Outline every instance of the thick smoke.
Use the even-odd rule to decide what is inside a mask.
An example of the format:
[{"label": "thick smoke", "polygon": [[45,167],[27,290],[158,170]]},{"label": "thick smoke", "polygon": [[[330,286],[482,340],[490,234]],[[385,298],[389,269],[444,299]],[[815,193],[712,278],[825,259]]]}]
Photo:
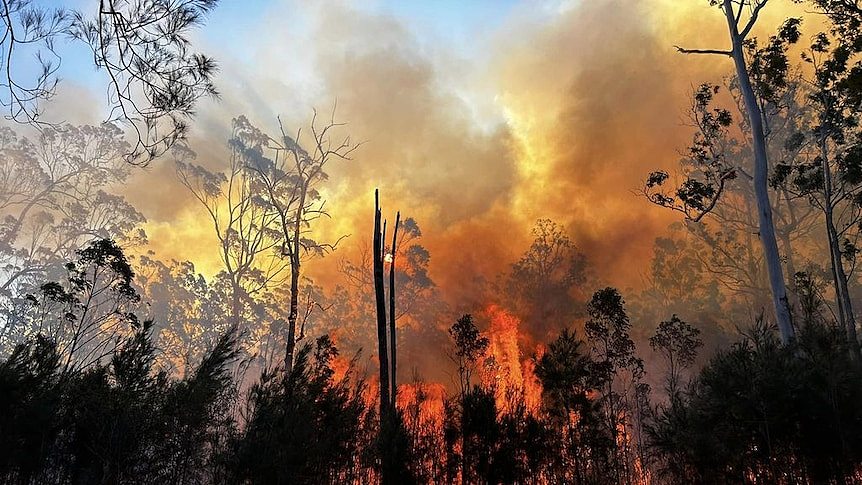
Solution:
[{"label": "thick smoke", "polygon": [[[729,59],[678,55],[673,44],[723,48],[723,21],[718,11],[698,2],[619,0],[593,0],[534,8],[516,7],[490,38],[477,40],[480,54],[463,54],[452,46],[417,37],[404,19],[372,13],[348,3],[290,3],[271,8],[254,32],[267,32],[265,39],[247,31],[248,54],[242,59],[222,55],[221,100],[202,106],[190,143],[202,165],[216,169],[226,164],[226,142],[232,117],[242,114],[273,135],[278,133],[277,115],[290,131],[309,122],[313,106],[326,118],[337,100],[336,120],[348,122],[341,132],[364,143],[351,161],[332,165],[325,193],[333,218],[319,228],[322,240],[350,234],[336,254],[305,267],[324,288],[340,279],[336,261],[369,239],[374,187],[380,187],[386,213],[393,218],[396,208],[418,220],[431,255],[430,274],[455,312],[477,311],[485,298],[481,281],[491,281],[528,247],[532,225],[540,218],[550,218],[565,226],[602,281],[625,288],[639,286],[648,267],[653,242],[676,216],[652,206],[635,194],[649,170],[674,167],[691,131],[681,123],[691,87],[705,80],[719,80],[730,68]],[[193,260],[204,273],[216,271],[218,262],[210,226],[195,202],[177,182],[171,161],[163,159],[138,176],[129,197],[148,217],[152,246],[159,257]],[[761,25],[778,25],[768,16]]]}]

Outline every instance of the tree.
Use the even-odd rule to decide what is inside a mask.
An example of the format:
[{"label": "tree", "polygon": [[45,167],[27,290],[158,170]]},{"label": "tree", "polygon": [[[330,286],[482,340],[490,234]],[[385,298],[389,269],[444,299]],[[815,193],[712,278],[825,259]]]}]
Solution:
[{"label": "tree", "polygon": [[[218,476],[224,437],[232,433],[234,422],[230,402],[235,385],[229,367],[239,356],[237,332],[226,332],[182,380],[172,380],[156,366],[157,349],[152,338],[153,321],[141,321],[132,313],[117,313],[114,320],[97,317],[133,297],[127,264],[123,255],[110,241],[100,241],[81,251],[79,261],[70,264],[70,285],[49,282],[41,285],[54,296],[64,296],[68,305],[55,313],[44,311],[45,305],[38,306],[44,325],[14,349],[8,359],[0,360],[0,451],[0,476],[4,482],[123,483],[198,483]],[[129,324],[126,333],[111,326],[115,320]]]},{"label": "tree", "polygon": [[554,438],[559,447],[553,454],[550,481],[570,483],[590,483],[601,478],[606,472],[604,465],[613,443],[613,438],[603,423],[604,415],[600,402],[592,397],[605,385],[606,376],[596,373],[596,363],[591,357],[582,340],[578,339],[574,332],[565,328],[554,341],[548,344],[547,350],[537,359],[535,372],[542,385],[542,406],[548,417],[550,426],[556,434]]},{"label": "tree", "polygon": [[[282,125],[280,141],[276,141],[251,125],[245,117],[235,119],[236,135],[232,141],[232,145],[242,158],[245,168],[256,175],[260,185],[255,189],[264,206],[275,217],[271,223],[281,233],[277,236],[279,256],[289,261],[290,278],[289,307],[285,340],[286,349],[284,358],[287,369],[292,365],[296,342],[304,337],[307,315],[299,322],[300,279],[303,260],[315,256],[322,256],[335,249],[342,237],[333,243],[325,243],[314,240],[311,231],[312,224],[321,218],[329,216],[325,202],[319,191],[320,185],[329,178],[325,171],[329,163],[334,160],[348,161],[359,145],[352,143],[349,136],[335,142],[331,132],[344,124],[335,122],[335,105],[330,118],[322,127],[317,125],[317,113],[315,109],[310,125],[310,151],[302,147],[301,129],[293,136],[287,135]],[[265,151],[273,153],[272,159],[266,156]]]},{"label": "tree", "polygon": [[607,287],[595,293],[587,306],[588,319],[585,324],[585,330],[592,355],[597,363],[593,366],[596,377],[602,383],[600,403],[604,412],[604,425],[613,442],[610,473],[618,481],[635,475],[634,458],[630,447],[632,439],[637,439],[637,458],[642,459],[639,433],[635,431],[640,427],[641,401],[646,389],[641,382],[644,372],[643,362],[635,353],[635,345],[629,334],[631,326],[623,298],[615,288]]},{"label": "tree", "polygon": [[130,170],[121,157],[129,147],[122,139],[122,132],[112,125],[106,124],[97,127],[67,125],[44,129],[35,141],[19,137],[9,128],[0,129],[0,216],[0,260],[4,266],[0,280],[0,287],[6,320],[0,332],[0,340],[15,330],[14,308],[23,303],[13,296],[34,292],[45,279],[58,277],[65,262],[76,256],[74,252],[96,238],[112,238],[127,246],[137,245],[147,240],[141,226],[145,218],[121,196],[111,193],[113,187],[126,181]]},{"label": "tree", "polygon": [[[197,272],[195,266],[189,261],[162,261],[150,254],[138,256],[133,263],[135,274],[135,288],[141,296],[142,308],[137,313],[146,313],[155,323],[154,332],[161,349],[162,363],[172,366],[181,378],[189,375],[202,360],[208,351],[211,344],[234,325],[230,314],[230,291],[221,274],[209,280]],[[254,315],[266,316],[262,309],[254,309]]]},{"label": "tree", "polygon": [[860,450],[859,437],[855,429],[859,412],[856,403],[860,396],[859,365],[851,356],[843,328],[811,322],[800,329],[797,339],[789,345],[782,345],[761,319],[741,341],[717,353],[679,396],[660,408],[647,429],[651,446],[659,455],[657,474],[663,482],[675,483],[743,481],[776,482],[842,482],[854,473]]},{"label": "tree", "polygon": [[[449,333],[454,343],[454,353],[449,356],[457,364],[459,380],[459,392],[456,406],[450,405],[447,414],[448,431],[447,439],[449,451],[449,460],[453,467],[450,471],[451,479],[457,474],[454,467],[456,463],[461,474],[462,481],[469,481],[472,449],[469,442],[471,433],[490,433],[494,429],[496,412],[494,393],[475,387],[475,393],[470,381],[480,358],[484,356],[490,344],[490,340],[481,334],[475,325],[471,315],[465,314],[450,327]],[[484,415],[483,422],[486,426],[474,426],[479,414]],[[460,456],[455,455],[456,444],[460,446]]]},{"label": "tree", "polygon": [[372,240],[373,248],[373,271],[377,328],[379,371],[379,398],[381,430],[385,423],[390,421],[390,413],[393,407],[392,392],[392,369],[390,363],[391,343],[387,336],[388,323],[387,318],[384,281],[384,250],[386,231],[385,221],[381,222],[381,210],[377,191],[375,191],[375,204],[374,231]]},{"label": "tree", "polygon": [[[400,211],[396,216],[390,252],[385,254],[386,221],[381,222],[382,212],[379,203],[379,194],[375,189],[375,207],[373,243],[373,272],[377,329],[379,369],[379,410],[380,426],[379,441],[381,457],[381,482],[386,483],[396,483],[409,478],[409,469],[403,462],[403,456],[407,439],[401,416],[396,406],[397,389],[396,370],[397,340],[395,321],[396,317],[395,272],[395,254],[398,243],[398,231],[400,223]],[[390,266],[388,319],[384,274],[386,261]]]},{"label": "tree", "polygon": [[65,265],[66,276],[62,282],[48,282],[41,285],[37,294],[27,295],[29,306],[19,318],[24,322],[21,341],[40,335],[46,335],[54,342],[61,357],[64,370],[86,368],[98,364],[113,352],[116,341],[123,339],[141,325],[132,311],[132,306],[139,301],[139,296],[132,286],[133,272],[123,252],[112,240],[95,240],[79,252],[77,261]]},{"label": "tree", "polygon": [[[737,131],[744,133],[748,131],[743,100],[735,79],[726,82],[726,88],[741,115],[738,119],[725,109],[716,106],[720,87],[708,84],[702,85],[695,91],[689,118],[695,131],[694,140],[681,161],[685,181],[672,195],[658,190],[667,176],[666,172],[653,173],[656,178],[646,184],[644,194],[657,205],[669,206],[687,214],[682,226],[688,231],[691,251],[705,271],[705,278],[716,281],[729,292],[725,294],[734,306],[746,305],[745,314],[759,311],[770,304],[770,293],[763,252],[757,248],[759,230],[756,196],[752,183],[754,173],[747,136],[741,138],[731,135]],[[764,126],[769,159],[791,163],[804,157],[799,150],[784,143],[797,131],[807,109],[800,101],[801,84],[787,76],[785,60],[787,43],[775,35],[764,47],[752,41],[747,47],[759,101],[764,111]],[[793,276],[798,270],[798,261],[807,261],[806,244],[816,224],[816,210],[784,188],[770,184],[776,235],[786,275]],[[716,122],[722,119],[730,125],[726,126]]]},{"label": "tree", "polygon": [[785,142],[806,155],[804,159],[777,164],[772,184],[787,188],[796,195],[804,198],[822,214],[838,311],[839,323],[844,327],[851,342],[857,342],[855,317],[850,295],[848,265],[852,271],[857,251],[856,242],[860,235],[858,228],[862,217],[862,133],[858,128],[858,112],[862,103],[862,90],[857,86],[862,76],[862,65],[858,59],[853,63],[854,52],[862,51],[862,45],[856,47],[845,37],[833,38],[822,32],[817,35],[802,59],[813,67],[813,78],[807,80],[808,90],[806,94],[811,115],[806,123]]},{"label": "tree", "polygon": [[[780,333],[785,344],[791,340],[794,332],[791,320],[789,304],[773,219],[773,210],[768,191],[769,165],[766,136],[764,128],[764,110],[758,100],[758,89],[763,96],[763,85],[755,83],[760,72],[750,66],[747,60],[752,54],[749,49],[757,47],[748,37],[769,0],[710,0],[710,4],[719,7],[726,18],[731,44],[731,50],[677,48],[680,52],[696,54],[714,54],[730,57],[734,62],[736,78],[746,110],[755,163],[752,181],[756,200],[758,227],[771,290],[774,310]],[[703,181],[689,177],[678,192],[679,202],[673,197],[662,196],[655,202],[684,211],[688,217],[691,209],[697,214],[693,219],[698,220],[715,207],[726,182],[736,176],[736,171],[724,164],[723,155],[714,149],[714,143],[730,123],[730,115],[725,110],[705,117],[704,137],[695,142],[706,168]],[[786,76],[786,45],[794,43],[799,39],[799,19],[789,19],[770,41],[762,67],[766,67],[764,74]],[[665,172],[653,172],[647,182],[648,190],[661,185],[669,178]],[[707,106],[711,96],[704,88],[698,91],[700,105]],[[747,19],[742,19],[745,8],[751,8]],[[777,79],[772,79],[773,86]]]},{"label": "tree", "polygon": [[810,0],[820,11],[828,16],[832,22],[836,32],[849,41],[859,49],[862,38],[860,32],[862,25],[862,8],[857,0]]},{"label": "tree", "polygon": [[[209,57],[189,51],[189,30],[202,24],[206,14],[215,7],[217,0],[173,0],[135,1],[100,0],[95,17],[76,10],[43,7],[33,0],[4,0],[0,14],[5,71],[6,75],[0,83],[0,102],[9,110],[5,118],[39,127],[53,126],[43,118],[41,104],[55,95],[62,56],[56,42],[64,38],[79,41],[90,48],[95,66],[106,73],[109,79],[108,100],[112,108],[107,121],[127,123],[136,134],[135,145],[123,155],[132,163],[146,163],[165,152],[184,136],[196,103],[201,97],[218,95],[211,80],[217,67]],[[20,58],[26,54],[34,54],[40,69],[22,69]],[[31,79],[21,72],[36,72]]]},{"label": "tree", "polygon": [[93,368],[76,377],[66,396],[68,415],[64,416],[69,435],[74,437],[65,449],[58,450],[69,457],[68,470],[64,470],[72,481],[96,483],[134,481],[145,483],[169,482],[174,483],[196,483],[217,471],[219,466],[217,454],[221,451],[220,434],[227,433],[234,423],[228,407],[232,386],[230,366],[238,357],[236,332],[230,332],[219,339],[192,373],[181,381],[171,381],[154,365],[157,350],[151,338],[152,322],[146,322],[115,350],[108,365]]},{"label": "tree", "polygon": [[[410,359],[413,365],[424,367],[423,362],[433,361],[434,356],[426,351],[432,341],[445,344],[449,335],[437,327],[426,325],[427,321],[436,321],[448,315],[447,306],[439,289],[429,274],[429,266],[432,255],[420,242],[422,234],[419,225],[412,217],[402,217],[399,226],[398,236],[394,253],[388,240],[384,252],[384,264],[389,253],[394,261],[388,261],[390,283],[394,272],[396,291],[389,294],[389,320],[395,317],[398,349],[398,355]],[[317,327],[337,334],[340,344],[354,348],[364,348],[377,345],[376,328],[369,326],[344,327],[343,321],[369,321],[375,319],[375,300],[372,247],[371,240],[357,242],[352,253],[348,253],[339,260],[339,270],[343,278],[328,292],[323,303],[327,310],[319,315]],[[395,300],[394,311],[391,311],[391,298],[394,293]]]},{"label": "tree", "polygon": [[[720,346],[726,337],[725,333],[737,314],[749,314],[743,303],[749,295],[724,287],[717,274],[712,272],[709,264],[712,257],[708,246],[680,223],[673,223],[669,235],[657,238],[653,247],[653,254],[647,279],[648,287],[629,298],[629,310],[633,324],[633,340],[646,342],[652,329],[637,323],[660,321],[663,315],[686,312],[701,322],[702,330],[709,335],[704,339],[712,346]],[[724,248],[730,253],[734,246]]]},{"label": "tree", "polygon": [[[266,192],[257,170],[252,170],[248,164],[249,152],[253,150],[246,121],[243,117],[233,120],[234,132],[229,144],[231,151],[228,169],[224,172],[214,172],[190,162],[197,156],[192,151],[177,147],[177,174],[181,183],[189,190],[206,211],[219,245],[219,253],[230,298],[229,315],[233,324],[245,330],[247,324],[253,321],[249,312],[256,301],[265,301],[265,296],[289,279],[290,263],[285,261],[280,251],[281,246],[284,242],[278,214],[264,197]],[[262,135],[256,138],[260,144]],[[257,340],[263,336],[253,335]],[[263,149],[259,143],[256,148]]]},{"label": "tree", "polygon": [[454,341],[455,346],[454,355],[449,357],[457,364],[459,379],[459,390],[461,397],[471,388],[471,378],[474,372],[477,361],[484,355],[490,344],[490,340],[481,334],[475,325],[471,314],[465,314],[457,320],[455,324],[449,329],[449,333]]},{"label": "tree", "polygon": [[231,460],[228,464],[228,483],[355,483],[369,480],[359,473],[362,454],[371,451],[365,447],[374,440],[368,433],[366,417],[370,411],[364,401],[365,383],[354,371],[352,364],[344,376],[336,377],[332,366],[339,352],[327,336],[322,336],[314,344],[306,343],[300,347],[290,374],[282,367],[269,371],[265,370],[249,392],[244,412],[247,417],[246,425],[230,443]]},{"label": "tree", "polygon": [[650,339],[650,345],[653,350],[659,353],[666,359],[668,366],[667,390],[669,398],[673,399],[679,390],[680,376],[682,370],[692,365],[697,354],[697,350],[703,345],[703,341],[699,338],[700,331],[696,328],[683,321],[676,315],[672,315],[670,320],[662,321],[656,329],[655,333]]},{"label": "tree", "polygon": [[512,267],[504,282],[503,289],[511,299],[520,316],[541,334],[549,333],[552,328],[570,325],[574,319],[582,314],[583,299],[579,291],[587,281],[588,271],[586,258],[577,248],[561,226],[548,219],[537,220],[532,232],[534,239],[529,248]]}]

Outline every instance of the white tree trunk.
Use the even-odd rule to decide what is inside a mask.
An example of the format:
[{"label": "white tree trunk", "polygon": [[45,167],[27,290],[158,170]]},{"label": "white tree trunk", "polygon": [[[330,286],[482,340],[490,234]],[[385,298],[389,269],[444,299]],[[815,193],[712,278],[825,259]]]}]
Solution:
[{"label": "white tree trunk", "polygon": [[752,86],[746,64],[742,42],[734,12],[733,0],[724,0],[723,8],[727,21],[732,44],[732,54],[741,91],[750,123],[755,163],[754,178],[754,188],[757,205],[759,232],[770,284],[776,320],[782,341],[787,344],[794,337],[785,282],[775,232],[771,206],[768,190],[768,162],[765,137],[763,129],[762,113]]},{"label": "white tree trunk", "polygon": [[827,236],[830,252],[837,304],[839,310],[840,324],[845,327],[848,339],[853,344],[857,343],[856,323],[849,292],[848,278],[843,266],[840,242],[834,219],[834,197],[832,185],[833,178],[830,164],[830,160],[825,137],[821,137],[820,144],[822,169],[824,180],[823,192],[824,200],[824,211]]}]

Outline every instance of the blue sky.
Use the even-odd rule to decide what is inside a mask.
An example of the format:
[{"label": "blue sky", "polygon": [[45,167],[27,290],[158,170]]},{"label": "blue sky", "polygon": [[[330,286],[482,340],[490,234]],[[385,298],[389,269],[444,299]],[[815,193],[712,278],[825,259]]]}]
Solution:
[{"label": "blue sky", "polygon": [[[410,32],[420,44],[429,44],[437,48],[447,49],[459,56],[467,58],[480,55],[483,44],[479,40],[487,37],[506,21],[517,4],[516,0],[360,0],[347,3],[352,7],[369,13],[394,17]],[[220,52],[236,59],[242,59],[248,55],[247,49],[250,42],[259,46],[267,41],[260,36],[267,34],[256,30],[274,11],[284,12],[284,5],[289,4],[291,0],[222,0],[209,17],[203,28],[193,34],[205,47],[201,50],[218,59]],[[89,51],[78,44],[70,43],[62,48],[63,64],[58,76],[63,80],[99,90],[105,81],[100,73],[94,69]],[[61,2],[63,6],[87,12],[96,9],[97,0],[68,0]],[[304,25],[297,25],[292,22],[302,22],[302,16],[298,15],[294,18],[284,18],[285,28],[304,29]],[[332,2],[334,9],[340,2]]]},{"label": "blue sky", "polygon": [[[476,36],[493,30],[505,20],[518,2],[514,0],[366,0],[349,2],[352,7],[371,13],[390,15],[398,19],[421,41],[446,42],[457,48],[469,51]],[[201,35],[210,43],[223,46],[234,54],[241,54],[242,40],[246,35],[255,35],[255,26],[269,13],[287,1],[281,0],[223,0],[211,15]],[[289,29],[292,19],[287,18],[284,27]]]}]

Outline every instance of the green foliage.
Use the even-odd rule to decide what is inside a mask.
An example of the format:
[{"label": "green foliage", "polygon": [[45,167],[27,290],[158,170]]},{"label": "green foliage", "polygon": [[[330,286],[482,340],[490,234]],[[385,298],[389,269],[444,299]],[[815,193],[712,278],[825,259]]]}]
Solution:
[{"label": "green foliage", "polygon": [[250,390],[245,412],[246,420],[245,428],[232,440],[230,446],[229,474],[231,483],[342,483],[357,479],[364,440],[368,438],[365,419],[369,412],[362,395],[365,385],[363,381],[353,379],[352,371],[337,381],[333,379],[332,361],[338,353],[328,337],[321,337],[314,346],[306,344],[297,353],[293,368],[288,376],[281,367],[264,372]]},{"label": "green foliage", "polygon": [[20,344],[8,359],[0,364],[0,449],[4,451],[0,467],[0,477],[6,483],[199,483],[215,469],[216,455],[219,450],[218,432],[232,421],[224,412],[228,390],[233,386],[227,366],[237,357],[236,333],[228,333],[221,338],[192,376],[173,382],[162,372],[154,371],[155,348],[151,338],[151,322],[146,322],[130,337],[115,348],[109,362],[91,367],[84,371],[62,371],[56,345],[46,337],[38,336],[31,342]]},{"label": "green foliage", "polygon": [[796,341],[788,346],[781,346],[771,329],[759,322],[746,338],[729,349],[718,353],[679,397],[660,409],[649,429],[651,444],[658,453],[660,466],[666,480],[673,483],[707,482],[720,483],[753,480],[779,483],[840,481],[853,473],[862,457],[862,415],[857,404],[862,396],[862,365],[852,358],[841,329],[817,323],[810,323],[801,330]]}]

